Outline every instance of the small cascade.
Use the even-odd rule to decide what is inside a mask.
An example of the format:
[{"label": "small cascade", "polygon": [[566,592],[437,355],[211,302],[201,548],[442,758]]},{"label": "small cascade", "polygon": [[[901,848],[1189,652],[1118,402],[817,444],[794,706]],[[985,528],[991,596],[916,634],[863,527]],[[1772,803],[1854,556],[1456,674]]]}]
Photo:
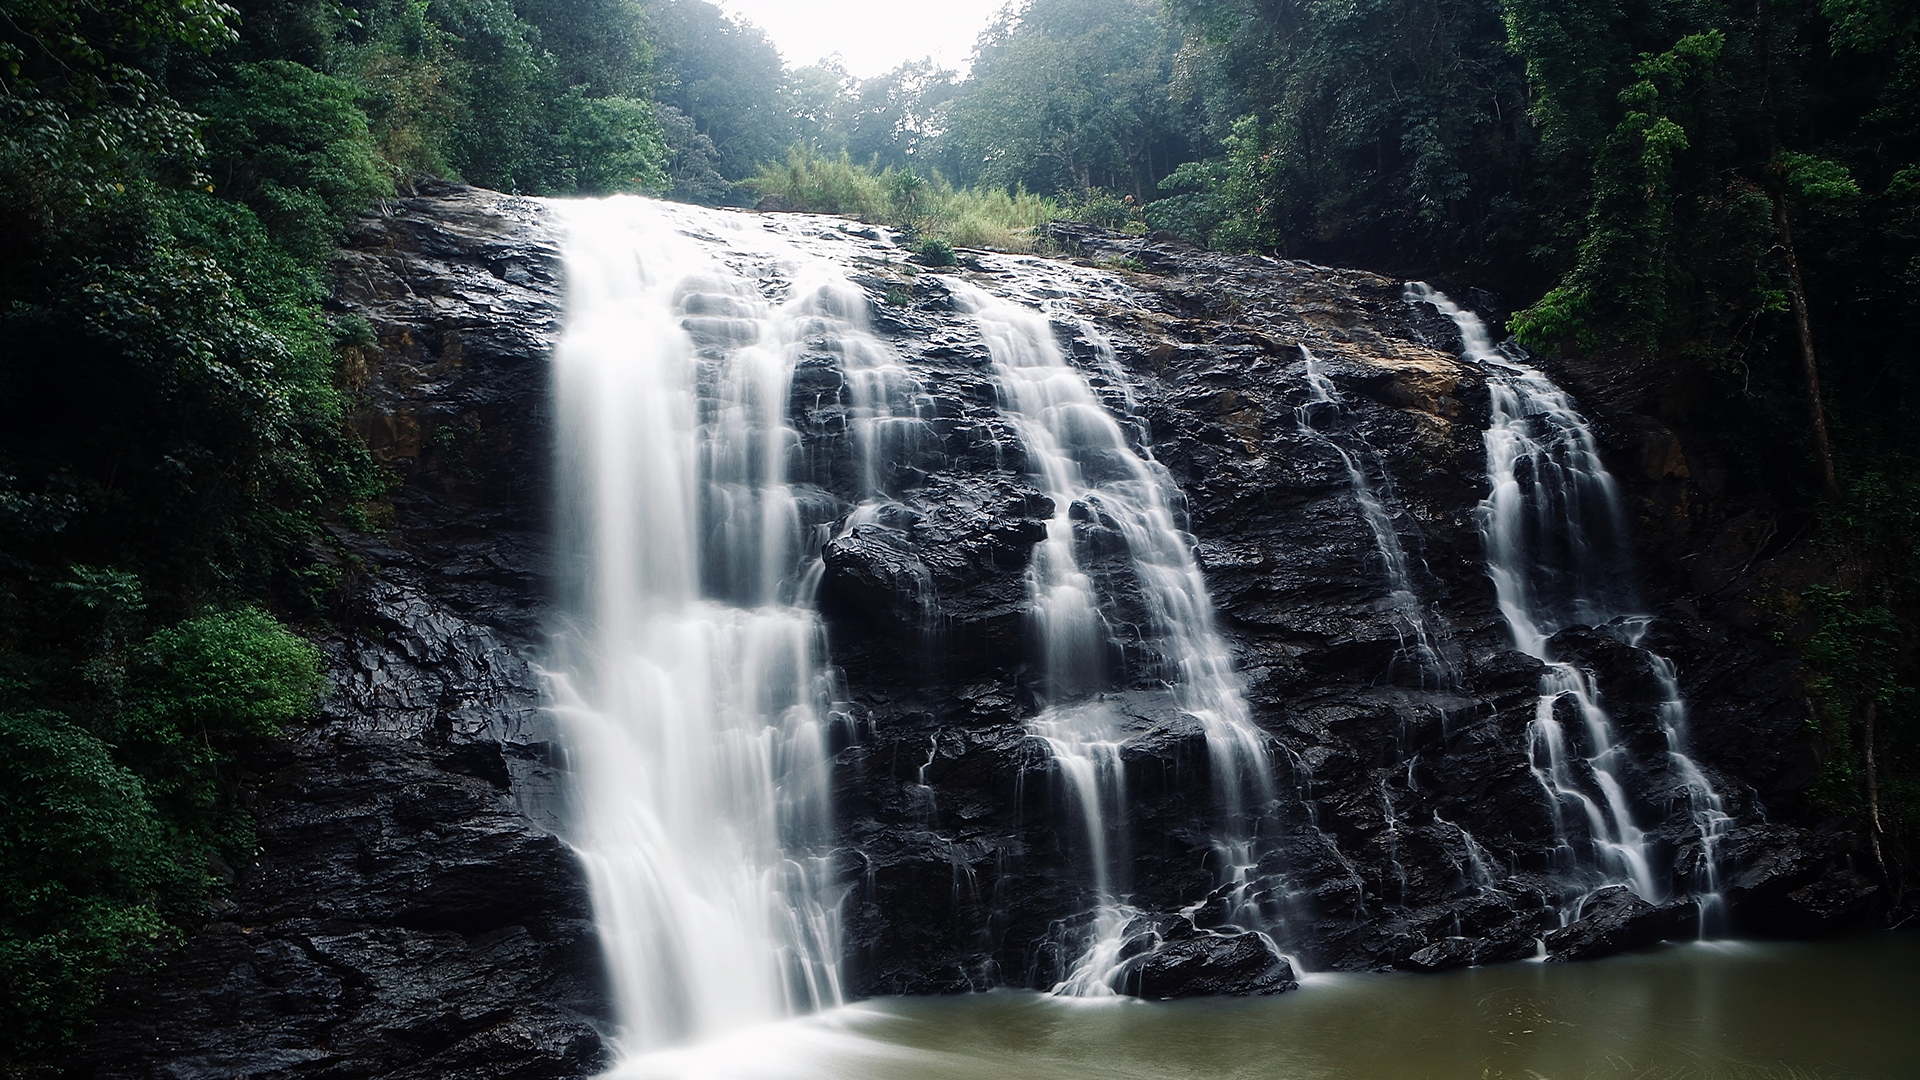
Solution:
[{"label": "small cascade", "polygon": [[1079,810],[1093,863],[1097,902],[1091,942],[1058,992],[1083,996],[1113,993],[1126,972],[1121,947],[1136,913],[1126,905],[1125,792],[1121,752],[1129,733],[1124,715],[1103,697],[1120,667],[1114,630],[1102,613],[1100,595],[1081,562],[1082,533],[1089,527],[1120,535],[1149,620],[1141,644],[1180,708],[1198,719],[1206,736],[1220,827],[1215,839],[1220,884],[1237,926],[1256,929],[1261,920],[1250,910],[1257,824],[1276,798],[1265,737],[1252,722],[1227,645],[1214,628],[1212,606],[1188,536],[1176,523],[1171,480],[1149,453],[1132,448],[1120,423],[1099,399],[1085,375],[1067,361],[1046,315],[954,280],[950,284],[958,307],[972,315],[989,347],[1004,414],[1025,447],[1030,472],[1055,509],[1031,563],[1029,585],[1045,672],[1046,707],[1030,728],[1046,742]]},{"label": "small cascade", "polygon": [[[1397,617],[1401,638],[1399,656],[1416,664],[1424,683],[1435,689],[1449,689],[1459,681],[1453,667],[1436,646],[1437,637],[1413,585],[1409,560],[1395,527],[1393,515],[1376,489],[1364,462],[1376,456],[1363,440],[1355,439],[1358,447],[1351,451],[1326,430],[1341,411],[1336,389],[1312,352],[1302,345],[1309,399],[1295,409],[1298,426],[1338,454],[1346,470],[1357,505],[1374,538],[1375,549],[1388,579],[1390,603]],[[1391,497],[1391,480],[1382,469],[1382,486]]]},{"label": "small cascade", "polygon": [[1432,816],[1434,824],[1455,831],[1461,839],[1467,863],[1462,868],[1463,876],[1477,888],[1483,890],[1495,887],[1495,879],[1492,871],[1493,861],[1490,854],[1467,829],[1442,817],[1435,811]]},{"label": "small cascade", "polygon": [[[1670,659],[1643,648],[1661,696],[1657,716],[1673,771],[1680,783],[1680,797],[1685,799],[1700,845],[1688,892],[1699,901],[1701,938],[1709,937],[1727,930],[1727,911],[1721,883],[1720,844],[1735,822],[1724,799],[1688,754],[1688,707],[1679,685],[1677,669]],[[1651,620],[1630,620],[1623,624],[1628,629],[1628,643],[1638,646]]]},{"label": "small cascade", "polygon": [[[1327,832],[1322,824],[1320,800],[1314,793],[1314,775],[1311,765],[1303,755],[1283,745],[1293,783],[1292,799],[1304,810],[1307,825],[1321,849],[1333,858],[1342,870],[1355,898],[1354,914],[1363,918],[1365,914],[1366,881],[1364,877],[1348,855],[1341,850],[1334,834]],[[1292,907],[1301,898],[1289,894],[1287,907]]]},{"label": "small cascade", "polygon": [[761,282],[726,264],[701,238],[724,226],[719,215],[631,198],[554,205],[566,224],[567,322],[552,363],[560,437],[561,519],[566,618],[557,631],[548,675],[553,707],[566,741],[574,802],[568,834],[586,867],[618,1013],[617,1045],[623,1058],[841,1002],[838,885],[829,868],[828,744],[833,696],[820,625],[805,584],[821,535],[787,478],[796,437],[787,422],[796,343],[838,324],[831,299],[795,280],[784,303],[768,301]]},{"label": "small cascade", "polygon": [[1395,810],[1390,790],[1384,780],[1379,786],[1384,832],[1388,850],[1388,864],[1392,871],[1397,888],[1395,901],[1405,907],[1407,891],[1407,871],[1400,857],[1400,821]]},{"label": "small cascade", "polygon": [[916,769],[916,783],[914,787],[917,799],[923,801],[924,807],[921,813],[922,824],[929,829],[938,828],[938,805],[937,794],[934,788],[928,781],[927,772],[937,758],[939,747],[937,735],[929,735],[928,740],[927,759]]},{"label": "small cascade", "polygon": [[845,382],[841,392],[861,474],[860,490],[867,501],[887,498],[896,488],[895,468],[910,466],[935,444],[927,418],[932,405],[925,387],[892,349],[868,331],[867,298],[850,282],[834,273],[815,287],[810,294],[811,324],[803,329],[821,338],[839,357],[838,369]]},{"label": "small cascade", "polygon": [[[1422,282],[1407,286],[1408,301],[1428,304],[1453,320],[1461,335],[1465,355],[1485,370],[1493,410],[1485,437],[1489,492],[1476,511],[1496,598],[1517,649],[1546,663],[1536,714],[1528,732],[1528,761],[1553,814],[1557,837],[1556,862],[1584,891],[1562,907],[1562,918],[1576,916],[1586,893],[1607,885],[1624,884],[1643,899],[1658,902],[1677,891],[1700,902],[1703,934],[1714,929],[1706,913],[1721,911],[1717,843],[1732,825],[1723,800],[1685,751],[1686,708],[1672,663],[1639,645],[1651,620],[1636,610],[1623,509],[1616,484],[1603,465],[1592,430],[1566,393],[1508,349],[1493,344],[1481,319]],[[1571,625],[1603,628],[1643,652],[1664,694],[1658,717],[1668,742],[1668,763],[1682,790],[1701,846],[1700,869],[1681,884],[1670,870],[1656,871],[1650,837],[1637,820],[1624,783],[1628,762],[1591,673],[1549,656],[1548,639]],[[1577,744],[1560,717],[1568,712],[1579,724]],[[1581,835],[1588,841],[1584,853],[1574,844]]]},{"label": "small cascade", "polygon": [[[1569,805],[1579,807],[1603,883],[1626,883],[1643,899],[1661,899],[1662,891],[1653,878],[1646,835],[1635,823],[1620,777],[1623,750],[1615,745],[1611,718],[1602,706],[1591,676],[1571,663],[1550,663],[1543,678],[1535,718],[1530,726],[1528,755],[1536,780],[1541,784],[1553,813],[1562,870],[1575,870],[1579,861],[1570,844],[1564,816]],[[1564,700],[1573,702],[1592,753],[1580,761],[1583,767],[1577,773],[1565,729],[1555,712]],[[1582,783],[1583,775],[1591,777],[1603,796],[1597,800],[1588,795]]]}]

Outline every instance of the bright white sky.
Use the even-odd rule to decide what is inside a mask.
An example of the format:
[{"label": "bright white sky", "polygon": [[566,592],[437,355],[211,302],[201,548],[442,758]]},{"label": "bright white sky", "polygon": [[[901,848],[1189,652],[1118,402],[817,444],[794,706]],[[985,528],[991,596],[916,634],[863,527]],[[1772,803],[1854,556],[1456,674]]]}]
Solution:
[{"label": "bright white sky", "polygon": [[880,75],[907,61],[931,57],[940,65],[964,73],[976,39],[1007,0],[717,0],[728,14],[760,27],[769,34],[789,67],[803,67],[836,52],[851,75],[864,78]]}]

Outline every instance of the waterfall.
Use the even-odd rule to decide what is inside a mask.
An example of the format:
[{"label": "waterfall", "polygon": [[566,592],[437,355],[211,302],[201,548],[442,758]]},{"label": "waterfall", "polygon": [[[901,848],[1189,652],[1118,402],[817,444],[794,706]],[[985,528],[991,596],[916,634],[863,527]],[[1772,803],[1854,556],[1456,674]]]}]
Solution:
[{"label": "waterfall", "polygon": [[[1672,874],[1656,875],[1650,838],[1637,821],[1625,784],[1627,756],[1591,673],[1549,655],[1549,638],[1570,626],[1602,627],[1643,653],[1664,694],[1658,718],[1668,744],[1668,763],[1686,794],[1690,819],[1700,839],[1702,868],[1687,891],[1701,905],[1703,933],[1710,930],[1707,913],[1720,911],[1718,842],[1732,824],[1723,800],[1685,750],[1686,710],[1673,663],[1640,645],[1651,618],[1639,612],[1632,590],[1626,526],[1617,486],[1601,461],[1592,429],[1563,390],[1513,352],[1493,344],[1481,319],[1423,283],[1411,283],[1406,299],[1428,304],[1455,322],[1467,357],[1486,372],[1492,415],[1485,436],[1489,493],[1475,511],[1497,600],[1517,649],[1547,664],[1528,738],[1528,761],[1551,811],[1556,831],[1556,862],[1592,889],[1622,883],[1649,902],[1666,899]],[[1587,751],[1578,755],[1559,715],[1570,704]],[[1577,915],[1585,893],[1563,907],[1563,919]],[[1573,843],[1580,830],[1589,841],[1585,859]]]},{"label": "waterfall", "polygon": [[1258,925],[1250,897],[1257,823],[1276,797],[1265,738],[1250,716],[1226,643],[1214,627],[1212,605],[1188,535],[1176,523],[1173,482],[1148,451],[1131,448],[1121,425],[1095,394],[1085,375],[1067,361],[1046,315],[956,281],[950,284],[958,306],[972,314],[989,348],[1002,409],[1024,447],[1033,479],[1054,504],[1044,540],[1035,550],[1028,580],[1043,657],[1046,706],[1030,728],[1046,742],[1079,810],[1091,857],[1097,905],[1091,943],[1058,991],[1079,996],[1113,993],[1126,971],[1121,949],[1135,913],[1126,903],[1126,792],[1121,752],[1128,735],[1124,716],[1100,693],[1113,681],[1115,630],[1102,614],[1100,596],[1080,560],[1085,531],[1096,528],[1120,535],[1148,617],[1141,644],[1155,675],[1171,688],[1176,705],[1199,720],[1205,734],[1221,828],[1215,836],[1223,889],[1241,925]]},{"label": "waterfall", "polygon": [[785,303],[769,302],[760,281],[722,259],[711,241],[723,215],[631,198],[553,204],[566,225],[567,298],[564,331],[553,357],[564,600],[548,672],[553,709],[564,735],[573,788],[568,836],[586,867],[618,1013],[617,1048],[626,1056],[841,1002],[837,884],[829,868],[828,746],[833,698],[821,631],[806,584],[821,532],[788,480],[797,439],[787,422],[796,343],[838,324],[830,281],[795,280],[819,268],[787,268]]},{"label": "waterfall", "polygon": [[[1400,656],[1413,660],[1424,680],[1437,689],[1453,689],[1458,676],[1436,646],[1436,637],[1413,585],[1409,559],[1397,533],[1392,514],[1371,479],[1363,461],[1373,453],[1362,441],[1356,450],[1350,450],[1320,426],[1327,420],[1339,416],[1340,403],[1331,379],[1321,370],[1318,358],[1302,344],[1308,400],[1294,411],[1300,428],[1334,451],[1344,465],[1355,500],[1373,537],[1377,556],[1387,577],[1390,603],[1398,621],[1401,638]],[[1391,483],[1383,471],[1383,485],[1390,493]]]},{"label": "waterfall", "polygon": [[[1724,799],[1686,751],[1689,721],[1688,707],[1679,685],[1677,669],[1670,659],[1643,648],[1651,672],[1662,693],[1656,716],[1666,743],[1669,762],[1680,783],[1681,795],[1700,841],[1700,851],[1693,869],[1690,893],[1700,901],[1700,936],[1704,938],[1726,930],[1727,912],[1721,884],[1720,843],[1735,823]],[[1638,647],[1651,619],[1628,620],[1626,640]]]}]

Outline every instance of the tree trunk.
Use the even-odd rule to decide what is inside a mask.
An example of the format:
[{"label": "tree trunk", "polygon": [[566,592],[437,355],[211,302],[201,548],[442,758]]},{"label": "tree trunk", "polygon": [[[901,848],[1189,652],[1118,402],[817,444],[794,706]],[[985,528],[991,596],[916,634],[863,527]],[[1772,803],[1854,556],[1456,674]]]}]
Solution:
[{"label": "tree trunk", "polygon": [[1891,872],[1884,858],[1881,841],[1882,829],[1878,797],[1877,766],[1875,747],[1877,702],[1870,698],[1865,705],[1864,722],[1864,752],[1870,820],[1870,840],[1875,859],[1884,875],[1891,877]]},{"label": "tree trunk", "polygon": [[1824,493],[1829,500],[1837,502],[1840,494],[1821,395],[1816,357],[1806,297],[1791,232],[1785,197],[1777,191],[1771,192],[1779,241],[1784,251],[1789,273],[1789,300],[1796,321],[1810,416],[1821,473]]}]

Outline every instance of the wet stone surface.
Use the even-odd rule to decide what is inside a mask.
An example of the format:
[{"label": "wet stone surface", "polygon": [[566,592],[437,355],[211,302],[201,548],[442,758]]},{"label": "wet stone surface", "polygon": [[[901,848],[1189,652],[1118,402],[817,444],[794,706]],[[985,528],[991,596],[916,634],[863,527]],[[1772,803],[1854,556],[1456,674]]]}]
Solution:
[{"label": "wet stone surface", "polygon": [[255,862],[236,869],[229,898],[155,970],[118,979],[72,1072],[80,1076],[223,1080],[235,1077],[552,1078],[594,1075],[609,1059],[602,1035],[609,1014],[585,879],[573,855],[551,830],[558,794],[533,657],[546,600],[546,357],[560,317],[558,254],[537,203],[453,187],[399,200],[358,227],[341,256],[335,310],[367,318],[375,341],[347,358],[357,405],[349,421],[400,481],[381,532],[339,531],[315,551],[344,581],[334,625],[320,638],[332,685],[319,719],[242,764],[259,840]]},{"label": "wet stone surface", "polygon": [[[1045,745],[1027,727],[1043,700],[1028,601],[1027,565],[1052,513],[998,404],[986,342],[954,300],[950,279],[1044,308],[1073,363],[1171,479],[1257,725],[1270,737],[1280,797],[1263,810],[1252,882],[1265,934],[1210,932],[1219,897],[1211,759],[1199,723],[1174,706],[1111,523],[1079,514],[1075,541],[1112,629],[1107,695],[1126,727],[1127,899],[1155,919],[1160,944],[1135,967],[1131,991],[1153,997],[1282,991],[1303,968],[1436,970],[1529,957],[1584,958],[1694,932],[1692,903],[1571,893],[1551,809],[1526,753],[1543,667],[1513,648],[1488,580],[1473,511],[1484,494],[1488,389],[1449,321],[1376,276],[1058,226],[1077,262],[965,253],[962,267],[934,274],[850,244],[847,276],[866,298],[871,326],[918,385],[911,440],[873,471],[852,437],[845,356],[824,338],[801,349],[791,386],[792,476],[810,522],[827,527],[817,592],[849,727],[833,763],[848,986],[852,997],[1052,985],[1071,965],[1093,909],[1084,839]],[[538,202],[449,187],[402,200],[362,222],[341,257],[335,309],[367,318],[377,339],[348,366],[361,404],[351,421],[402,482],[384,532],[339,534],[327,550],[344,574],[343,619],[324,639],[335,687],[322,720],[252,763],[261,825],[258,863],[239,869],[231,903],[157,970],[118,986],[78,1068],[91,1076],[579,1076],[601,1067],[607,1010],[581,870],[556,838],[557,764],[532,662],[547,609],[549,414],[545,364],[561,317],[557,237]],[[1727,582],[1673,570],[1689,551],[1737,566],[1739,514],[1673,471],[1641,468],[1648,444],[1675,439],[1619,388],[1583,400],[1633,514],[1650,646],[1673,660],[1690,707],[1692,752],[1734,815],[1719,855],[1731,928],[1794,935],[1869,923],[1884,905],[1850,834],[1822,825],[1804,799],[1817,766],[1792,663],[1758,634]],[[1592,671],[1634,760],[1627,793],[1669,893],[1684,898],[1700,873],[1700,839],[1658,743],[1659,690],[1618,635],[1574,629],[1554,640],[1555,653]],[[1445,672],[1409,660],[1405,620],[1332,439],[1361,457],[1388,511]],[[1304,430],[1295,411],[1309,401],[1304,347],[1331,381],[1340,404]],[[726,313],[711,311],[689,332],[724,348]]]}]

